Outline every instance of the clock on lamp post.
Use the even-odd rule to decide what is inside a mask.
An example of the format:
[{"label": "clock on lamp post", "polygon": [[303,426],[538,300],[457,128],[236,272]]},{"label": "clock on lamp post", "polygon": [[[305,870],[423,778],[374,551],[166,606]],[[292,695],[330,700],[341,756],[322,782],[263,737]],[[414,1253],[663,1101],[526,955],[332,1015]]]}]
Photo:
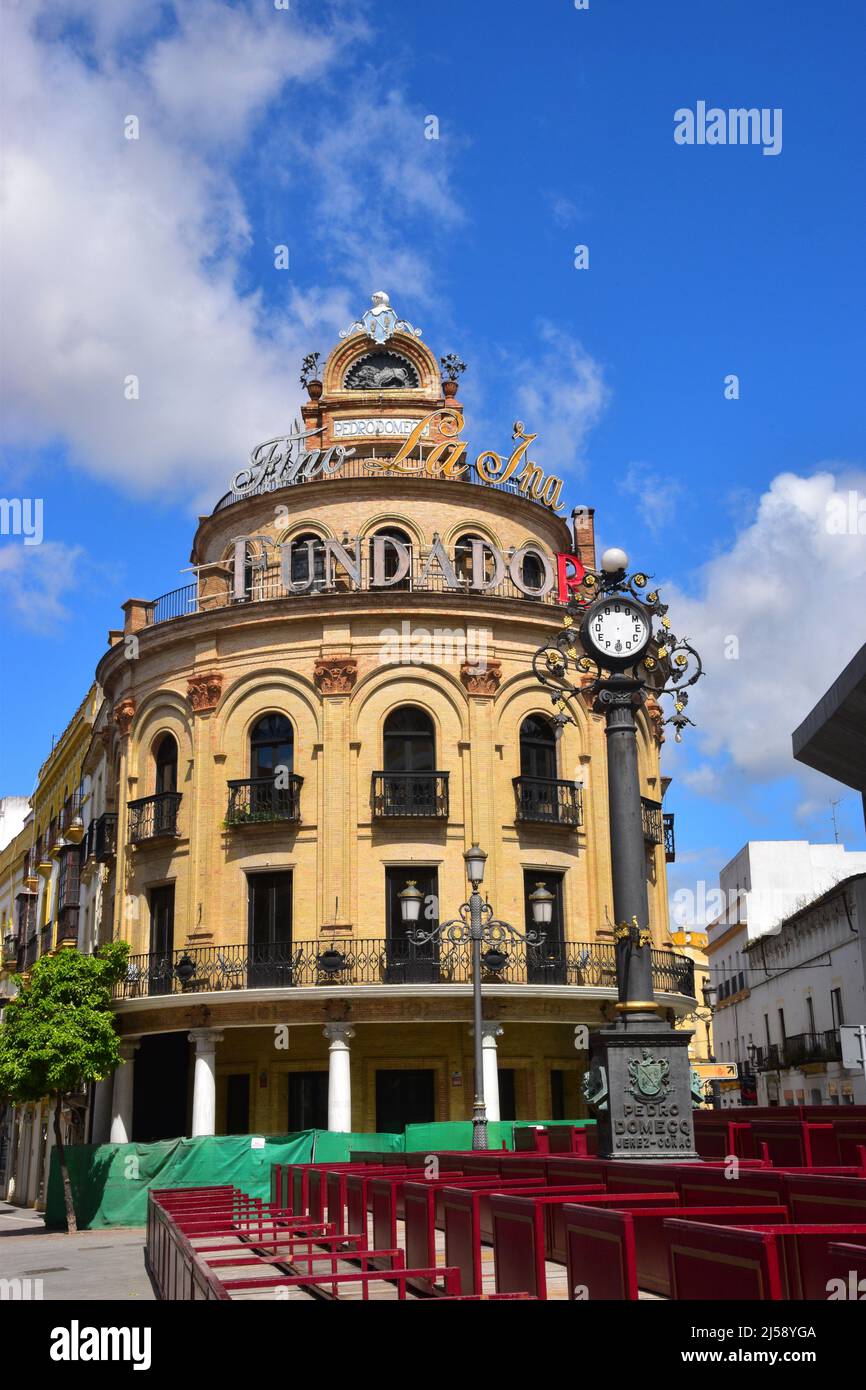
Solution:
[{"label": "clock on lamp post", "polygon": [[691,1111],[694,1095],[688,1052],[689,1033],[672,1029],[655,998],[636,716],[648,697],[673,697],[674,711],[665,722],[675,727],[677,742],[687,724],[688,689],[702,674],[700,657],[688,641],[676,638],[657,589],[645,592],[649,577],[642,572],[628,573],[628,556],[618,548],[603,553],[600,571],[586,573],[576,597],[567,606],[561,632],[536,652],[532,668],[552,698],[559,733],[569,723],[576,723],[579,700],[605,716],[610,845],[617,985],[616,1023],[591,1035],[589,1069],[584,1078],[584,1097],[597,1114],[600,1155],[630,1159],[695,1158]]}]

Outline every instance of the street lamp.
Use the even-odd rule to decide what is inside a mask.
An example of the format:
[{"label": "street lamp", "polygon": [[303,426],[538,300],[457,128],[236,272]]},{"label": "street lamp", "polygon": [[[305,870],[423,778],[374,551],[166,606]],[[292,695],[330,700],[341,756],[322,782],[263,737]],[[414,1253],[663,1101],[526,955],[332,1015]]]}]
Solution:
[{"label": "street lamp", "polygon": [[664,697],[672,699],[673,711],[659,723],[672,725],[678,742],[690,721],[686,714],[690,689],[703,673],[700,657],[689,641],[672,633],[667,606],[644,572],[628,573],[629,559],[625,551],[613,547],[602,554],[599,571],[586,571],[564,610],[561,630],[534,653],[533,670],[554,705],[554,722],[559,732],[569,723],[582,724],[587,707],[604,716],[607,751],[607,785],[617,987],[617,1025],[597,1031],[592,1037],[590,1069],[584,1077],[583,1096],[598,1115],[600,1156],[630,1158],[694,1157],[688,1039],[666,1023],[654,994],[643,809],[635,714],[650,699],[654,718]]},{"label": "street lamp", "polygon": [[[483,900],[478,890],[483,880],[487,855],[476,843],[463,853],[467,876],[472,889],[469,899],[460,906],[458,917],[439,924],[427,931],[417,928],[422,896],[411,879],[398,895],[402,920],[409,930],[407,935],[414,945],[423,945],[439,939],[458,945],[470,941],[473,1002],[475,1081],[472,1150],[485,1150],[489,1147],[483,1074],[481,966],[495,973],[507,964],[507,952],[501,948],[509,944],[537,948],[545,939],[545,932],[523,933],[510,924],[494,917],[491,905]],[[550,925],[554,897],[540,883],[529,899],[535,928]],[[488,948],[483,958],[481,952],[483,942]]]}]

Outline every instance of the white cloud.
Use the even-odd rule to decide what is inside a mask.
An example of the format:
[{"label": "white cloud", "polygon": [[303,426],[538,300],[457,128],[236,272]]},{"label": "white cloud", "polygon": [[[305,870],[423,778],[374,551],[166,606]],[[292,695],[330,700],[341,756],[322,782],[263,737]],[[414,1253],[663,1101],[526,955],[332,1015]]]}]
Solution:
[{"label": "white cloud", "polygon": [[[840,535],[834,519],[847,509],[849,496],[866,498],[866,474],[841,465],[826,466],[807,478],[786,472],[775,477],[760,499],[755,514],[731,545],[708,562],[698,574],[698,596],[689,596],[666,583],[664,590],[675,632],[692,639],[702,656],[707,676],[696,685],[689,710],[697,725],[704,755],[728,757],[734,768],[760,781],[806,771],[793,761],[791,734],[866,639],[863,596],[866,591],[866,536],[855,527]],[[726,659],[725,652],[737,649],[738,659]],[[701,780],[699,768],[691,777]]]},{"label": "white cloud", "polygon": [[[304,216],[321,218],[324,244],[333,231],[334,262],[323,258],[316,277],[332,286],[320,294],[291,274],[279,312],[238,288],[240,261],[251,245],[251,228],[230,161],[272,101],[293,85],[337,75],[351,39],[355,58],[362,21],[338,6],[336,19],[300,30],[290,15],[266,7],[197,0],[121,5],[108,0],[71,0],[60,13],[46,3],[12,9],[5,20],[6,72],[3,297],[7,329],[0,358],[5,438],[12,451],[29,452],[59,439],[75,464],[136,494],[171,493],[211,505],[255,442],[289,426],[301,399],[294,366],[311,347],[329,345],[380,285],[433,290],[425,254],[408,249],[407,225],[393,211],[398,194],[413,217],[430,217],[438,203],[448,226],[461,217],[449,185],[449,155],[423,139],[423,113],[413,111],[398,91],[349,103],[342,95],[290,120],[280,106],[282,166],[273,180],[297,175],[304,183]],[[124,139],[123,121],[131,113],[140,120],[140,140]],[[126,400],[123,386],[130,375],[139,380],[139,400]],[[301,138],[299,123],[314,119],[317,144]],[[340,191],[352,194],[341,211]]]},{"label": "white cloud", "polygon": [[653,535],[657,536],[668,527],[680,506],[684,488],[673,476],[663,474],[646,463],[634,462],[629,465],[619,486],[620,492],[637,499],[639,511],[644,524]]},{"label": "white cloud", "polygon": [[289,13],[270,7],[251,12],[228,8],[218,0],[188,0],[178,6],[180,31],[158,42],[145,61],[144,70],[163,117],[172,122],[180,138],[194,138],[209,144],[242,138],[251,119],[264,108],[289,80],[309,81],[319,76],[334,58],[336,46],[332,38],[297,27]]},{"label": "white cloud", "polygon": [[81,566],[86,555],[81,546],[68,546],[59,542],[44,542],[37,546],[12,543],[0,547],[0,607],[14,618],[20,626],[42,633],[54,631],[68,613],[63,599],[79,585]]},{"label": "white cloud", "polygon": [[609,393],[601,366],[576,339],[548,321],[539,324],[539,335],[543,348],[533,363],[514,364],[512,374],[516,381],[515,396],[528,430],[539,434],[538,441],[532,447],[532,457],[549,471],[573,474],[581,470],[586,436],[598,421],[608,401]]}]

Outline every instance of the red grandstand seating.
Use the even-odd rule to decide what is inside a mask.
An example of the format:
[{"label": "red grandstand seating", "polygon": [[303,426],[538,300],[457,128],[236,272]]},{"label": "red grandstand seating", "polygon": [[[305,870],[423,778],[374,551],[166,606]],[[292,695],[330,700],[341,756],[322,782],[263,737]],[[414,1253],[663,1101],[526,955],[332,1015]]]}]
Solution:
[{"label": "red grandstand seating", "polygon": [[[435,1265],[436,1229],[445,1227],[445,1195],[455,1191],[486,1193],[492,1192],[540,1190],[541,1185],[537,1179],[504,1179],[476,1174],[474,1179],[465,1174],[462,1188],[432,1182],[406,1181],[403,1188],[404,1212],[404,1245],[409,1262],[414,1265]],[[464,1281],[464,1291],[473,1292]]]},{"label": "red grandstand seating", "polygon": [[678,1198],[670,1193],[648,1194],[644,1193],[628,1194],[593,1193],[577,1195],[573,1188],[555,1193],[529,1194],[495,1194],[490,1201],[496,1287],[502,1291],[527,1288],[541,1299],[546,1297],[546,1260],[566,1264],[562,1217],[564,1210],[578,1201],[589,1206],[627,1208],[634,1206],[650,1207],[657,1204],[669,1211]]},{"label": "red grandstand seating", "polygon": [[[625,1210],[612,1206],[602,1208],[580,1204],[567,1204],[562,1213],[568,1272],[569,1297],[575,1297],[576,1286],[587,1291],[580,1296],[595,1299],[600,1296],[597,1286],[599,1278],[606,1287],[611,1275],[599,1269],[606,1261],[617,1260],[622,1267],[620,1276],[623,1288],[644,1290],[669,1297],[670,1293],[668,1250],[664,1232],[664,1221],[679,1216],[690,1221],[729,1226],[767,1226],[786,1223],[788,1219],[787,1207],[774,1205],[707,1207],[689,1209],[661,1204],[657,1207],[646,1206]],[[634,1270],[627,1269],[627,1262],[634,1256]]]},{"label": "red grandstand seating", "polygon": [[866,1243],[856,1244],[849,1242],[830,1242],[827,1248],[828,1266],[832,1273],[830,1277],[842,1281],[842,1289],[829,1287],[827,1297],[831,1300],[861,1301],[866,1300]]},{"label": "red grandstand seating", "polygon": [[[491,1199],[497,1188],[472,1190],[458,1187],[445,1187],[441,1194],[444,1222],[446,1263],[453,1264],[461,1270],[463,1292],[482,1292],[481,1245],[493,1241],[493,1227],[491,1211]],[[581,1196],[601,1191],[598,1185],[584,1185],[565,1189],[535,1188],[525,1195],[551,1196],[565,1190],[576,1201]],[[407,1184],[407,1213],[409,1188]]]},{"label": "red grandstand seating", "polygon": [[669,1251],[672,1297],[725,1300],[744,1297],[759,1299],[826,1300],[829,1280],[835,1277],[834,1257],[829,1254],[829,1245],[866,1238],[866,1225],[850,1224],[816,1225],[792,1224],[769,1227],[764,1226],[742,1227],[735,1233],[728,1228],[676,1219],[663,1223]]}]

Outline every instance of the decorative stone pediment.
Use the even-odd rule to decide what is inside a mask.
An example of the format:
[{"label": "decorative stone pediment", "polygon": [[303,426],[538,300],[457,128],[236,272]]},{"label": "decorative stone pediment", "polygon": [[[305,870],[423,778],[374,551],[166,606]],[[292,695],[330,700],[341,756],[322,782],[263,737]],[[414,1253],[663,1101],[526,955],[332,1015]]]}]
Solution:
[{"label": "decorative stone pediment", "polygon": [[325,658],[318,658],[315,663],[314,674],[315,683],[323,695],[350,694],[357,679],[357,660],[349,656],[336,656]]},{"label": "decorative stone pediment", "polygon": [[460,679],[469,694],[474,696],[493,697],[496,693],[501,682],[501,662],[492,660],[487,662],[483,669],[478,669],[473,663],[465,661],[461,664]]},{"label": "decorative stone pediment", "polygon": [[218,705],[222,690],[223,676],[221,672],[208,672],[191,676],[188,681],[187,696],[194,713],[208,713],[213,711]]},{"label": "decorative stone pediment", "polygon": [[121,736],[125,737],[129,735],[136,710],[136,701],[131,697],[126,697],[117,704],[113,711],[113,717]]}]

